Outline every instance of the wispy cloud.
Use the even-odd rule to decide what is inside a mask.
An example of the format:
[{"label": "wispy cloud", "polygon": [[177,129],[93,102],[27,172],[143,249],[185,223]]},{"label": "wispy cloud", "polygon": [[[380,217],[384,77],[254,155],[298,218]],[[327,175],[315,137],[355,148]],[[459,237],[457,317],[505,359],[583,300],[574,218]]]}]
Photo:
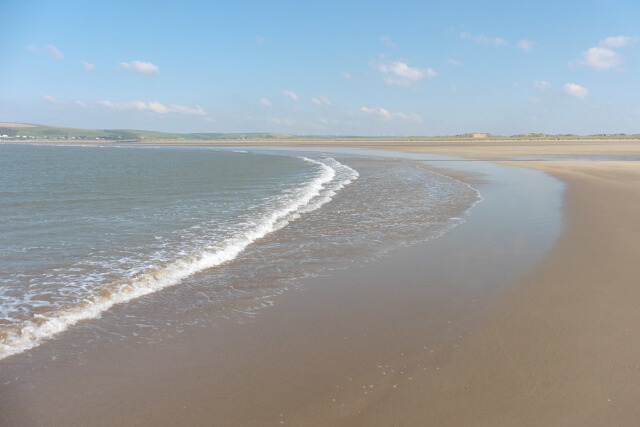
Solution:
[{"label": "wispy cloud", "polygon": [[147,102],[141,101],[135,101],[127,103],[116,103],[106,100],[100,100],[95,102],[101,106],[108,109],[122,111],[134,110],[143,111],[148,111],[160,114],[176,113],[178,114],[198,116],[206,116],[206,112],[199,106],[195,106],[194,108],[173,104],[166,105],[156,101]]},{"label": "wispy cloud", "polygon": [[455,59],[450,58],[445,60],[445,62],[448,64],[456,66],[460,66],[464,64],[460,61]]},{"label": "wispy cloud", "polygon": [[460,38],[473,41],[480,44],[488,44],[498,46],[507,46],[508,42],[504,39],[499,37],[494,38],[483,35],[478,35],[474,36],[467,32],[460,32]]},{"label": "wispy cloud", "polygon": [[378,107],[369,108],[367,107],[363,107],[359,110],[366,114],[376,116],[381,118],[385,120],[393,120],[397,119],[407,121],[422,122],[422,118],[417,114],[413,113],[407,114],[400,112],[391,112],[384,108]]},{"label": "wispy cloud", "polygon": [[396,61],[391,62],[379,63],[376,67],[381,73],[385,75],[385,83],[392,85],[409,86],[413,83],[425,79],[430,79],[435,78],[439,74],[431,68],[422,69],[411,67],[406,62]]},{"label": "wispy cloud", "polygon": [[130,62],[121,62],[116,68],[117,71],[128,70],[144,75],[150,75],[159,73],[159,68],[154,64],[150,62],[146,62],[137,60]]},{"label": "wispy cloud", "polygon": [[277,118],[270,118],[266,121],[279,125],[283,125],[292,126],[296,124],[296,121],[292,119],[288,118],[281,118],[283,119]]},{"label": "wispy cloud", "polygon": [[272,104],[270,100],[266,98],[261,98],[259,101],[263,106],[270,107]]},{"label": "wispy cloud", "polygon": [[574,83],[566,83],[563,88],[565,93],[580,99],[584,99],[588,94],[590,92],[586,88]]},{"label": "wispy cloud", "polygon": [[42,97],[46,102],[52,105],[64,105],[64,102],[53,97],[48,95],[46,95]]},{"label": "wispy cloud", "polygon": [[381,36],[379,39],[380,42],[387,47],[392,48],[396,46],[396,45],[392,40],[390,36],[386,35],[385,36]]},{"label": "wispy cloud", "polygon": [[58,48],[53,45],[47,45],[46,49],[45,50],[48,56],[49,56],[54,59],[59,61],[63,59],[64,59],[64,55],[62,53]]},{"label": "wispy cloud", "polygon": [[535,47],[535,42],[525,39],[521,40],[519,40],[517,44],[517,48],[527,52],[533,49],[534,45]]},{"label": "wispy cloud", "polygon": [[96,65],[94,64],[83,61],[81,61],[81,62],[83,66],[86,71],[91,71],[96,69]]},{"label": "wispy cloud", "polygon": [[206,112],[201,107],[197,105],[192,108],[175,104],[171,104],[166,107],[166,113],[177,113],[185,115],[206,116]]},{"label": "wispy cloud", "polygon": [[284,90],[282,93],[286,96],[295,101],[296,101],[300,98],[298,96],[295,92],[288,90]]},{"label": "wispy cloud", "polygon": [[268,40],[264,37],[259,35],[255,37],[255,40],[257,44],[262,45],[268,42]]},{"label": "wispy cloud", "polygon": [[321,96],[317,97],[311,98],[311,102],[315,104],[316,105],[321,106],[325,105],[326,106],[331,106],[332,104],[330,100],[324,96]]},{"label": "wispy cloud", "polygon": [[352,79],[352,75],[351,74],[347,72],[343,72],[341,75],[341,77],[345,80],[350,80]]},{"label": "wispy cloud", "polygon": [[534,87],[540,90],[544,90],[549,88],[551,87],[551,83],[546,81],[539,81],[537,80],[533,82]]},{"label": "wispy cloud", "polygon": [[600,46],[611,48],[615,48],[627,46],[636,42],[638,39],[637,37],[621,36],[612,36],[614,37],[609,37],[599,42]]},{"label": "wispy cloud", "polygon": [[33,45],[29,45],[28,44],[27,49],[33,52],[37,52],[38,50],[39,49],[35,46]]}]

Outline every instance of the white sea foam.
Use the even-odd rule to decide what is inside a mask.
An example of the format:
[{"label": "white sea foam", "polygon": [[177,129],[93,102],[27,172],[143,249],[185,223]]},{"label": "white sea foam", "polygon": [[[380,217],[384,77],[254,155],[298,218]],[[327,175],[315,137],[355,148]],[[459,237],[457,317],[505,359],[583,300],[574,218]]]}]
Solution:
[{"label": "white sea foam", "polygon": [[44,341],[62,332],[82,320],[96,318],[115,305],[128,302],[140,297],[177,284],[195,273],[232,261],[252,243],[284,227],[304,214],[317,209],[332,199],[335,194],[345,186],[358,178],[358,172],[330,158],[325,159],[321,162],[303,157],[305,161],[320,167],[320,171],[311,181],[291,193],[280,196],[275,202],[276,208],[264,214],[252,222],[252,226],[240,233],[227,239],[219,245],[189,256],[184,256],[160,267],[148,268],[136,276],[109,285],[90,297],[59,309],[53,313],[37,314],[30,320],[23,322],[11,331],[6,331],[0,338],[0,359],[34,348]]}]

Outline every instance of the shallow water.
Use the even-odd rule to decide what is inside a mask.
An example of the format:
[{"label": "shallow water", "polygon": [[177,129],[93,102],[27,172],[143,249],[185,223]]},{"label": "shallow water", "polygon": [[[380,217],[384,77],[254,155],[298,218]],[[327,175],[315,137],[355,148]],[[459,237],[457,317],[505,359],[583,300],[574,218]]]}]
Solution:
[{"label": "shallow water", "polygon": [[253,316],[259,308],[272,304],[276,296],[305,278],[374,258],[396,248],[437,237],[461,223],[467,210],[479,199],[479,192],[463,183],[427,170],[420,162],[368,158],[337,153],[334,158],[318,153],[216,150],[207,148],[56,147],[0,145],[0,296],[0,358],[26,351],[52,339],[63,340],[76,352],[100,340],[110,339],[154,342],[193,324],[207,324],[219,316]]}]

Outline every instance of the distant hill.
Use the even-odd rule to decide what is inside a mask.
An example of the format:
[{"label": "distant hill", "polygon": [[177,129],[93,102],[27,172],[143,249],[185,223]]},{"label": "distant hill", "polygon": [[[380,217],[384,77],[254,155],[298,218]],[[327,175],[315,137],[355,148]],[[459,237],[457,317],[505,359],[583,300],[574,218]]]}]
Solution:
[{"label": "distant hill", "polygon": [[294,135],[270,133],[188,133],[184,134],[142,130],[122,129],[110,129],[100,130],[60,127],[32,124],[2,122],[0,126],[0,139],[43,139],[84,140],[135,141],[154,140],[158,141],[177,140],[218,140],[273,139],[293,139]]},{"label": "distant hill", "polygon": [[255,141],[265,141],[272,140],[280,142],[294,141],[312,143],[350,141],[390,141],[408,143],[448,141],[467,141],[480,143],[484,141],[531,141],[570,140],[623,139],[636,140],[640,139],[640,135],[612,134],[602,134],[583,136],[568,134],[555,135],[543,133],[528,133],[509,136],[502,136],[478,132],[447,136],[422,137],[424,136],[400,137],[385,136],[381,137],[346,136],[303,136],[275,133],[173,133],[143,130],[123,129],[110,129],[98,130],[50,126],[35,124],[4,122],[0,122],[0,141],[11,141],[42,140],[91,141],[102,140],[110,142],[157,142],[236,141],[250,140]]}]

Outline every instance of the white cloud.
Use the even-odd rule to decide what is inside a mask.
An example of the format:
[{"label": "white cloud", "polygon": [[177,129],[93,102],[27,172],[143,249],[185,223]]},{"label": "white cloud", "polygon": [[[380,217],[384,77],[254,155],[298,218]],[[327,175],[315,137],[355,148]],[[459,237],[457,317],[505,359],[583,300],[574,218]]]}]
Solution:
[{"label": "white cloud", "polygon": [[35,46],[33,45],[29,45],[28,44],[27,49],[33,52],[37,52],[38,50],[39,49]]},{"label": "white cloud", "polygon": [[623,47],[634,43],[637,41],[637,37],[621,36],[617,36],[613,37],[609,37],[599,42],[600,46],[611,48]]},{"label": "white cloud", "polygon": [[286,96],[295,101],[296,101],[300,98],[298,96],[295,92],[288,90],[284,90],[282,93]]},{"label": "white cloud", "polygon": [[52,58],[59,61],[63,59],[64,59],[64,55],[62,54],[60,50],[53,45],[48,45],[46,48],[46,53]]},{"label": "white cloud", "polygon": [[389,62],[377,64],[377,69],[386,76],[385,81],[387,84],[394,85],[408,86],[417,81],[424,79],[431,79],[439,75],[437,72],[430,68],[422,69],[410,67],[406,63],[399,61]]},{"label": "white cloud", "polygon": [[42,97],[47,103],[54,105],[62,105],[65,103],[62,101],[58,100],[51,96],[47,95],[46,95]]},{"label": "white cloud", "polygon": [[147,102],[141,101],[135,101],[127,103],[116,103],[106,100],[99,100],[95,102],[101,106],[108,109],[123,111],[134,110],[145,111],[149,111],[160,114],[175,113],[186,115],[202,116],[206,116],[206,112],[199,106],[195,106],[194,108],[173,104],[165,105],[156,101]]},{"label": "white cloud", "polygon": [[388,35],[384,36],[381,36],[379,39],[380,42],[386,46],[390,48],[392,48],[396,46],[396,45]]},{"label": "white cloud", "polygon": [[529,51],[532,50],[535,45],[535,42],[528,40],[525,39],[518,41],[517,46],[520,49],[525,51]]},{"label": "white cloud", "polygon": [[271,101],[269,99],[265,98],[261,98],[259,102],[264,106],[269,107],[272,105]]},{"label": "white cloud", "polygon": [[347,72],[343,72],[341,75],[342,78],[346,80],[348,80],[352,79],[352,75],[351,74]]},{"label": "white cloud", "polygon": [[546,81],[539,81],[537,80],[533,82],[534,87],[535,87],[540,90],[544,90],[549,88],[551,87],[551,83]]},{"label": "white cloud", "polygon": [[460,66],[464,64],[460,61],[453,59],[447,59],[444,61],[448,64],[456,66]]},{"label": "white cloud", "polygon": [[622,61],[622,56],[616,52],[610,49],[601,47],[592,47],[583,53],[583,59],[581,63],[597,70],[605,70],[618,67]]},{"label": "white cloud", "polygon": [[504,39],[498,37],[494,38],[489,37],[482,35],[474,36],[469,33],[465,32],[460,32],[460,38],[470,40],[482,44],[490,44],[498,46],[507,46],[508,42]]},{"label": "white cloud", "polygon": [[95,70],[97,65],[83,61],[81,61],[82,64],[85,70],[90,71]]},{"label": "white cloud", "polygon": [[257,44],[262,45],[266,43],[267,43],[267,39],[261,36],[256,36],[255,40]]},{"label": "white cloud", "polygon": [[322,105],[331,106],[332,104],[330,100],[324,96],[321,96],[317,97],[311,98],[311,102],[315,104],[315,105],[322,106]]},{"label": "white cloud", "polygon": [[85,108],[86,106],[86,105],[83,101],[77,100],[74,101],[74,102],[78,107]]},{"label": "white cloud", "polygon": [[157,74],[159,72],[159,68],[152,63],[135,60],[131,62],[121,62],[115,69],[119,71],[124,70],[128,70],[136,72],[140,74],[147,75]]},{"label": "white cloud", "polygon": [[589,93],[588,89],[585,88],[577,84],[573,83],[568,83],[564,85],[564,92],[569,95],[576,97],[580,99],[584,99],[588,94]]},{"label": "white cloud", "polygon": [[[621,70],[620,67],[623,61],[623,56],[613,49],[624,47],[637,42],[637,37],[621,36],[612,36],[599,41],[598,46],[590,48],[582,54],[582,60],[576,62],[579,64],[584,65],[597,70],[605,70],[614,69]],[[570,65],[576,64],[575,60]]]},{"label": "white cloud", "polygon": [[392,120],[397,119],[401,120],[418,122],[422,122],[422,118],[417,114],[413,113],[407,114],[400,112],[391,112],[383,108],[379,107],[370,108],[366,107],[363,107],[359,110],[364,113],[377,116],[385,120]]},{"label": "white cloud", "polygon": [[458,89],[456,85],[454,84],[453,83],[450,87],[451,92],[455,95],[456,94],[458,93]]}]

